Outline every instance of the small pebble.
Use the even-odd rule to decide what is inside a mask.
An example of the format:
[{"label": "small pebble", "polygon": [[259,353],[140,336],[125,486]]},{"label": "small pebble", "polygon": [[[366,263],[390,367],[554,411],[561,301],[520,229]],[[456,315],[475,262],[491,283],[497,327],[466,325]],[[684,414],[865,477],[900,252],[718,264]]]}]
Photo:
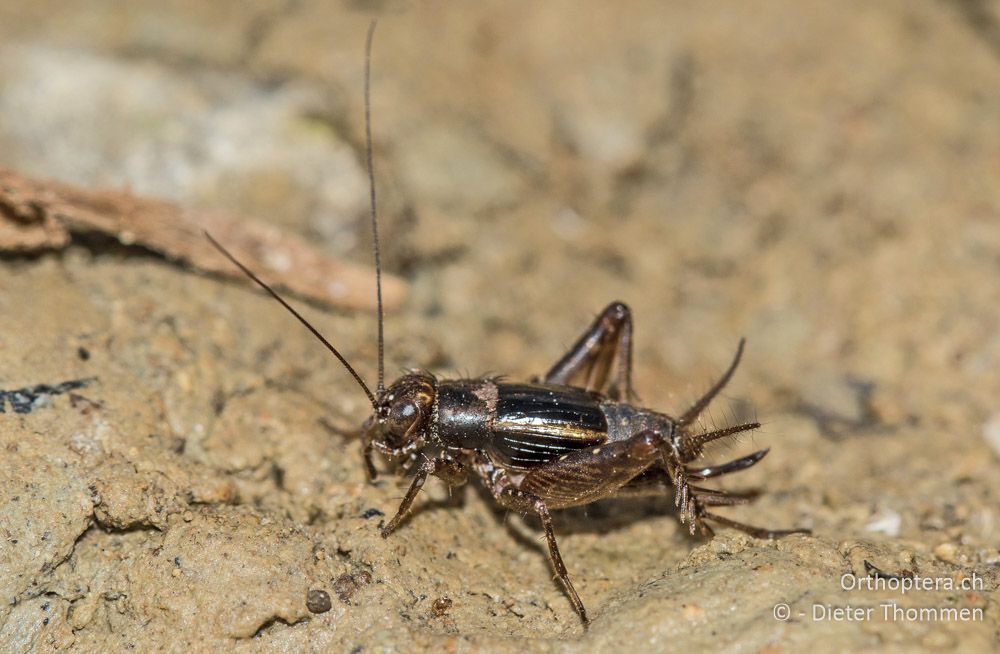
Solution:
[{"label": "small pebble", "polygon": [[358,588],[358,584],[350,574],[346,573],[341,575],[334,581],[333,586],[335,592],[341,601],[349,604],[354,593]]},{"label": "small pebble", "polygon": [[185,511],[182,517],[185,522],[190,522],[192,521],[194,517],[193,513],[189,511]]},{"label": "small pebble", "polygon": [[933,553],[939,560],[950,563],[954,563],[956,561],[957,547],[954,543],[942,543],[934,548]]},{"label": "small pebble", "polygon": [[310,612],[315,613],[324,613],[330,610],[332,606],[330,595],[326,591],[315,589],[309,589],[307,596],[307,607]]},{"label": "small pebble", "polygon": [[363,570],[353,574],[345,573],[336,578],[333,582],[333,588],[339,599],[346,604],[349,604],[352,597],[359,588],[370,583],[372,578],[369,572]]},{"label": "small pebble", "polygon": [[449,597],[444,596],[434,600],[432,607],[432,612],[435,617],[442,617],[449,611],[453,604],[453,602]]}]

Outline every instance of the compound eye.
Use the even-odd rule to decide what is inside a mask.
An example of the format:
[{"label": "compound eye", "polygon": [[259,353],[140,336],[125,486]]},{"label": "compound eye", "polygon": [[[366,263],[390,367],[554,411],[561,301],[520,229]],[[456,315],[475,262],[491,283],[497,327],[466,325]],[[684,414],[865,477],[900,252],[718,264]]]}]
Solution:
[{"label": "compound eye", "polygon": [[411,400],[404,399],[393,404],[389,412],[388,423],[389,430],[393,433],[400,436],[404,435],[416,420],[418,416],[418,412],[416,404]]}]

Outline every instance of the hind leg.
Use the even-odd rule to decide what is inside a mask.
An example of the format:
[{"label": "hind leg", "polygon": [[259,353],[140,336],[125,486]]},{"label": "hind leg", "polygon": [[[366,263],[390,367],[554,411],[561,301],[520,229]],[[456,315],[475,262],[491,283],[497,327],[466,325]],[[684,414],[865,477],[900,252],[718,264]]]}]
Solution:
[{"label": "hind leg", "polygon": [[756,464],[767,454],[768,448],[716,466],[683,467],[682,472],[687,491],[677,494],[672,477],[660,467],[650,467],[621,488],[615,497],[640,496],[659,496],[675,491],[682,523],[688,522],[692,534],[697,530],[708,537],[714,532],[705,520],[744,531],[756,538],[772,539],[795,533],[811,533],[808,529],[773,530],[749,525],[709,512],[706,508],[747,504],[757,496],[757,492],[736,493],[691,485],[689,480],[704,480],[744,470]]},{"label": "hind leg", "polygon": [[563,508],[582,505],[615,495],[621,488],[650,467],[660,464],[663,450],[667,447],[667,441],[659,432],[648,430],[637,433],[627,440],[612,442],[571,452],[530,470],[517,485],[519,489],[530,493],[544,500],[550,508]]},{"label": "hind leg", "polygon": [[757,527],[736,521],[704,510],[704,507],[699,507],[695,520],[703,525],[705,520],[709,520],[723,526],[726,526],[740,530],[755,538],[766,539],[774,539],[797,533],[802,534],[812,534],[811,530],[806,528],[801,528],[782,530],[775,530]]},{"label": "hind leg", "polygon": [[[618,401],[626,402],[634,397],[631,379],[632,357],[632,321],[630,309],[622,302],[614,302],[606,307],[569,350],[545,375],[544,381],[548,383],[577,386],[589,390],[608,394]],[[616,379],[609,385],[609,374],[614,363],[616,370]]]},{"label": "hind leg", "polygon": [[[698,526],[708,534],[708,530],[699,517],[703,506],[716,506],[743,503],[748,500],[735,495],[691,485],[688,479],[702,479],[705,469],[688,471],[679,461],[675,443],[652,429],[637,433],[627,440],[608,443],[596,447],[579,450],[562,456],[527,473],[518,485],[518,489],[544,500],[549,508],[563,508],[585,504],[635,490],[644,484],[674,489],[675,505],[679,507],[681,523],[689,524],[692,534]],[[718,467],[730,466],[737,470],[739,461]],[[723,473],[709,468],[709,472]]]},{"label": "hind leg", "polygon": [[691,485],[691,481],[709,478],[748,467],[759,461],[763,454],[759,453],[712,468],[690,469],[683,464],[683,454],[679,450],[684,438],[677,436],[668,438],[653,429],[637,433],[625,441],[617,441],[572,452],[529,471],[519,483],[518,488],[544,500],[550,508],[562,508],[581,505],[625,493],[635,494],[642,486],[674,490],[675,504],[679,509],[681,522],[689,525],[693,534],[697,525],[707,531],[699,519],[701,507],[733,504],[746,502],[738,496]]}]

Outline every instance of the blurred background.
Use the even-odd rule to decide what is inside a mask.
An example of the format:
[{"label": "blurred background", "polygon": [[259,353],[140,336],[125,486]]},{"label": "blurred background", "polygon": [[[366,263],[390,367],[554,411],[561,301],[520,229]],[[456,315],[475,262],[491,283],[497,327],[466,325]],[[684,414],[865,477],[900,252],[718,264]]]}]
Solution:
[{"label": "blurred background", "polygon": [[[373,126],[385,267],[408,282],[408,302],[387,319],[388,375],[403,367],[428,367],[444,375],[499,373],[522,379],[546,370],[604,305],[617,298],[631,304],[636,320],[635,379],[644,404],[677,414],[723,370],[741,335],[749,338],[745,362],[709,424],[756,417],[766,424],[752,444],[774,450],[746,479],[773,494],[738,517],[771,526],[805,526],[856,569],[851,538],[883,556],[889,569],[913,565],[986,574],[996,588],[1000,446],[1000,5],[989,0],[856,2],[310,2],[0,2],[0,164],[28,175],[164,198],[195,209],[222,209],[304,237],[330,256],[370,265],[364,161],[363,46],[369,20],[379,17],[372,67]],[[0,258],[0,292],[7,295],[0,339],[3,388],[97,374],[108,408],[129,416],[121,433],[152,431],[187,443],[171,462],[235,484],[231,502],[299,525],[323,515],[307,538],[335,552],[350,502],[391,512],[399,487],[366,489],[354,445],[315,428],[319,417],[346,429],[363,421],[366,403],[340,368],[265,299],[152,258],[73,247],[61,254]],[[637,615],[632,630],[595,624],[586,647],[683,633],[693,647],[813,643],[832,634],[845,649],[886,643],[967,648],[996,644],[997,604],[992,592],[980,598],[990,617],[977,625],[883,625],[857,633],[811,622],[787,633],[762,607],[748,609],[743,642],[707,616],[665,618],[629,593],[682,562],[696,544],[647,507],[636,524],[601,523],[601,511],[567,518],[564,556],[587,606]],[[477,550],[489,561],[524,555],[528,572],[478,567],[484,585],[504,573],[545,600],[516,596],[499,622],[470,628],[483,610],[417,632],[429,648],[451,634],[547,634],[555,611],[562,631],[574,625],[539,551],[524,549],[490,518],[488,503],[471,493],[472,515],[487,526],[448,527],[449,532],[484,533],[455,546],[469,557],[429,576],[453,595]],[[374,378],[375,324],[370,311],[312,313],[368,380]],[[836,565],[812,549],[786,565],[812,571],[787,593],[836,593]],[[408,523],[400,573],[433,541],[444,511],[433,511]],[[217,406],[249,388],[266,395],[267,412],[230,415]],[[66,364],[81,343],[108,356]],[[86,484],[96,460],[68,473],[68,484]],[[85,622],[75,646],[106,638]],[[730,592],[708,580],[702,606]],[[122,437],[141,459],[159,446]],[[365,548],[381,551],[372,525],[363,522]],[[24,579],[37,579],[38,561],[25,559]],[[160,402],[161,408],[140,419],[128,412]],[[665,533],[670,555],[652,554]],[[113,378],[132,391],[116,400]],[[576,529],[590,516],[606,527]],[[278,421],[261,441],[260,421]],[[66,543],[46,560],[66,558]]]},{"label": "blurred background", "polygon": [[[761,360],[798,368],[804,357],[848,356],[850,373],[873,379],[898,378],[909,365],[919,364],[918,386],[939,371],[989,372],[995,359],[997,327],[985,310],[998,299],[992,282],[998,237],[995,195],[1000,125],[994,118],[998,19],[987,2],[901,3],[834,7],[819,3],[738,3],[709,10],[685,3],[635,5],[498,3],[152,3],[9,4],[1,10],[0,162],[26,173],[178,200],[188,206],[221,208],[269,221],[317,240],[328,250],[366,263],[370,258],[362,161],[361,49],[369,17],[382,16],[374,56],[374,124],[388,268],[404,272],[420,266],[435,282],[414,300],[421,310],[469,308],[504,332],[524,323],[523,312],[544,313],[536,338],[567,330],[619,295],[637,306],[642,348],[682,369],[746,332]],[[441,333],[456,362],[477,356],[473,340]]]}]

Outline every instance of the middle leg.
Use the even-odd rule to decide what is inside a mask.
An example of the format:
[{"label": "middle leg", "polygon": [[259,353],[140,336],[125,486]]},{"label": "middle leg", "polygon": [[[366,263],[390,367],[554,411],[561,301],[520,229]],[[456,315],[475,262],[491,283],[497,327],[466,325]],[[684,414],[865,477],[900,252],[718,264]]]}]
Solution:
[{"label": "middle leg", "polygon": [[562,584],[570,599],[571,603],[585,625],[589,625],[589,619],[584,605],[571,581],[557,544],[551,518],[548,507],[542,499],[529,493],[510,488],[505,488],[497,494],[497,498],[503,506],[521,513],[534,512],[540,518],[546,537],[550,560],[557,577]]}]

